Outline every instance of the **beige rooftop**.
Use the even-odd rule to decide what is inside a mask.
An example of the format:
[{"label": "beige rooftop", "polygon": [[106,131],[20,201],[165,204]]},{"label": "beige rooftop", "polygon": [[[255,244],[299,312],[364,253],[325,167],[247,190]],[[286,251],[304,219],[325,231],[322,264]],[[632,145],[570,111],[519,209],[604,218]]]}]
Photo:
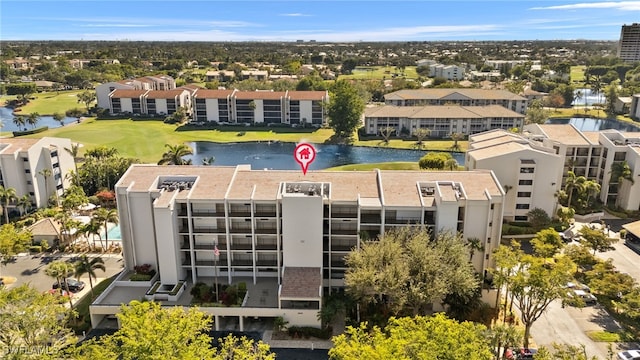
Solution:
[{"label": "beige rooftop", "polygon": [[518,100],[526,100],[525,98],[505,90],[495,90],[473,89],[460,88],[446,89],[432,88],[434,89],[419,89],[411,90],[407,89],[398,91],[385,95],[385,100],[397,100],[420,99],[424,100],[437,99],[444,99],[449,97],[475,99]]},{"label": "beige rooftop", "polygon": [[597,145],[598,142],[592,142],[589,138],[584,136],[579,130],[572,125],[568,124],[536,124],[548,138],[554,141],[556,141],[569,146],[582,146]]},{"label": "beige rooftop", "polygon": [[522,118],[525,116],[499,105],[476,106],[443,105],[413,106],[404,106],[385,105],[377,107],[369,108],[365,109],[365,117],[371,118],[376,117],[388,118],[386,117],[424,119],[439,118],[450,119],[448,118],[478,119],[492,117],[506,117],[511,118],[515,117]]},{"label": "beige rooftop", "polygon": [[276,201],[282,182],[313,182],[330,184],[329,198],[334,202],[355,202],[359,200],[369,205],[381,204],[387,206],[421,206],[418,184],[425,182],[453,182],[460,183],[469,200],[487,200],[486,192],[493,196],[502,196],[500,187],[489,170],[442,172],[418,171],[347,171],[343,172],[323,171],[310,171],[304,176],[301,171],[285,170],[251,170],[249,165],[240,165],[236,167],[198,166],[168,166],[133,164],[116,185],[117,189],[127,188],[134,192],[160,192],[158,181],[165,178],[177,179],[186,178],[193,180],[193,185],[185,191],[164,191],[157,204],[168,205],[175,199],[205,200]]}]

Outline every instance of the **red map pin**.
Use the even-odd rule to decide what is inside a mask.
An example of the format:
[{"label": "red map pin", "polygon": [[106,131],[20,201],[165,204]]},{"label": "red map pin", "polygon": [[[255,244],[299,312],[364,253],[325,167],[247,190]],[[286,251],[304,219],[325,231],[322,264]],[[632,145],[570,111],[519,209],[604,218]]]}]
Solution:
[{"label": "red map pin", "polygon": [[295,160],[299,163],[302,169],[305,176],[309,166],[314,160],[316,156],[316,152],[315,148],[311,145],[306,143],[301,143],[296,146],[294,152],[294,156]]}]

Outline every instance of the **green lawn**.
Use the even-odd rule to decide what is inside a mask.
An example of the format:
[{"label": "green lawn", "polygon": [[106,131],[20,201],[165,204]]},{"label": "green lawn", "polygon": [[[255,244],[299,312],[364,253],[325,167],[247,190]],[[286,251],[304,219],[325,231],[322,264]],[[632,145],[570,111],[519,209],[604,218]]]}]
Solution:
[{"label": "green lawn", "polygon": [[[369,66],[371,67],[363,66],[359,66],[354,69],[350,75],[340,75],[338,80],[347,79],[354,79],[361,80],[374,79],[378,80],[383,79],[392,79],[392,74],[397,74],[402,76],[397,68],[393,66]],[[415,66],[407,66],[404,70],[404,77],[411,79],[417,79],[418,77]]]},{"label": "green lawn", "polygon": [[64,114],[67,110],[75,108],[80,108],[84,109],[84,104],[78,103],[76,95],[82,91],[79,90],[73,90],[73,91],[47,92],[32,95],[35,99],[31,100],[29,103],[21,108],[19,113],[26,115],[36,112],[42,115],[51,115],[56,112]]},{"label": "green lawn", "polygon": [[176,125],[165,124],[161,121],[105,120],[96,120],[91,118],[79,125],[73,125],[51,129],[45,132],[27,136],[31,138],[38,138],[46,136],[64,137],[83,144],[82,153],[87,149],[102,145],[118,149],[119,153],[124,156],[137,158],[144,162],[157,162],[164,151],[164,144],[178,144],[191,141],[233,142],[260,141],[269,141],[298,142],[303,140],[315,143],[322,143],[334,133],[328,129],[308,130],[304,131],[296,129],[284,128],[273,128],[267,129],[234,127],[230,129],[218,130],[205,130],[177,131]]},{"label": "green lawn", "polygon": [[340,166],[329,168],[326,170],[335,171],[363,171],[376,169],[387,170],[420,170],[417,162],[385,162],[381,163],[359,164],[353,164]]},{"label": "green lawn", "polygon": [[[386,146],[382,140],[363,140],[365,141],[356,140],[353,145],[359,146],[380,147],[384,147],[404,149],[418,149],[415,140],[391,139]],[[454,143],[450,140],[428,140],[423,142],[422,149],[432,151],[451,151],[452,146]],[[468,147],[468,141],[458,141],[459,151],[466,151]]]},{"label": "green lawn", "polygon": [[572,66],[570,71],[570,75],[571,83],[583,83],[585,78],[584,73],[586,66],[582,65],[578,66]]}]

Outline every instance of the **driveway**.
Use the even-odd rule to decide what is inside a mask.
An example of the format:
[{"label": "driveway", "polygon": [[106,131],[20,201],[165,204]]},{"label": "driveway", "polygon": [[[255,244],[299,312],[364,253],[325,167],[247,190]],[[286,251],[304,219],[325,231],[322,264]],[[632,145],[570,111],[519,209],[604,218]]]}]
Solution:
[{"label": "driveway", "polygon": [[[12,284],[8,284],[7,287],[15,287],[23,284],[27,284],[42,292],[50,290],[55,280],[45,274],[45,270],[48,264],[54,261],[60,260],[72,263],[77,261],[79,254],[71,254],[57,253],[59,254],[33,255],[22,255],[16,256],[12,262],[0,268],[0,274],[3,276],[16,277],[16,282]],[[120,272],[124,266],[121,255],[107,254],[88,254],[89,257],[100,256],[103,258],[106,271],[96,270],[97,277],[94,281],[94,287],[97,282],[110,277]],[[82,298],[86,293],[90,292],[89,278],[85,274],[80,280],[85,282],[86,286],[81,292],[74,294],[73,298],[77,300]]]}]

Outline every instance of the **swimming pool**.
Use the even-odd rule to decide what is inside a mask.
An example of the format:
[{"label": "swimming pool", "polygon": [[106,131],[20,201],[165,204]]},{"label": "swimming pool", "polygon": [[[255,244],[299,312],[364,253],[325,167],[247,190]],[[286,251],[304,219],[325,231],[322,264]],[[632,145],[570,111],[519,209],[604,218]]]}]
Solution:
[{"label": "swimming pool", "polygon": [[[116,225],[110,229],[107,233],[109,242],[110,241],[121,241],[122,237],[121,236],[120,226]],[[105,235],[103,231],[102,236],[102,238],[105,239]]]}]

